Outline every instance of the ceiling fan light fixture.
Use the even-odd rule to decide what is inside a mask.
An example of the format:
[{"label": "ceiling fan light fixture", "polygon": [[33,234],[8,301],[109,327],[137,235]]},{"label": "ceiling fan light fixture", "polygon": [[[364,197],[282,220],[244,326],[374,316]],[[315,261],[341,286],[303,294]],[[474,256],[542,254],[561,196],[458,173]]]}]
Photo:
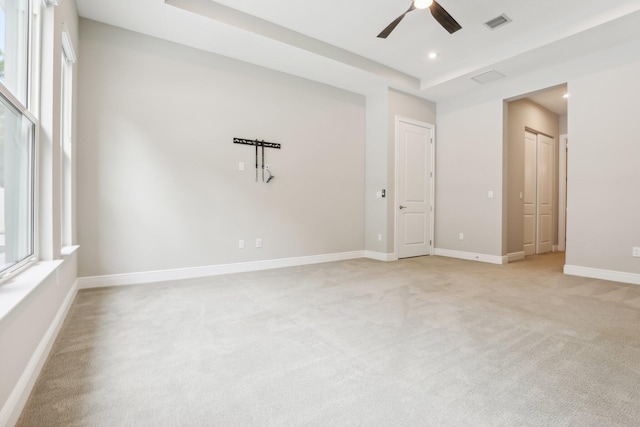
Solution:
[{"label": "ceiling fan light fixture", "polygon": [[434,0],[414,0],[414,4],[415,8],[420,9],[424,9],[428,8],[432,5],[433,1]]}]

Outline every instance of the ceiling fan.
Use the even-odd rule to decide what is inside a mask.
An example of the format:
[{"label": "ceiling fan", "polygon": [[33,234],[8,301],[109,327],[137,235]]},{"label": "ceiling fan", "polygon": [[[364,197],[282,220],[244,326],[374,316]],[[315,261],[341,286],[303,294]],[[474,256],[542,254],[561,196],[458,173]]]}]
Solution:
[{"label": "ceiling fan", "polygon": [[416,9],[424,9],[429,8],[431,13],[441,26],[451,34],[454,33],[462,28],[450,14],[435,0],[412,0],[410,8],[387,26],[377,37],[386,39],[389,35],[408,13]]}]

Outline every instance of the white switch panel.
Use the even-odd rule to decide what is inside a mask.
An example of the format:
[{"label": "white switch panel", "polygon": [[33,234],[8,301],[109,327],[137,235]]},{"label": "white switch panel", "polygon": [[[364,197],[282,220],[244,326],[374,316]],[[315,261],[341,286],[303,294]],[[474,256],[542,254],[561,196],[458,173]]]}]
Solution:
[{"label": "white switch panel", "polygon": [[489,199],[493,199],[494,197],[494,192],[492,191],[488,191],[488,197]]},{"label": "white switch panel", "polygon": [[256,241],[256,248],[262,248],[262,240],[261,238],[257,238]]},{"label": "white switch panel", "polygon": [[382,198],[382,191],[377,191],[376,194],[376,198],[380,198],[378,199]]},{"label": "white switch panel", "polygon": [[243,162],[239,162],[239,171],[244,171],[245,169],[245,163]]},{"label": "white switch panel", "polygon": [[459,240],[464,240],[464,233],[459,233]]},{"label": "white switch panel", "polygon": [[640,257],[640,247],[633,247],[633,257]]},{"label": "white switch panel", "polygon": [[378,241],[382,241],[382,234],[378,234]]},{"label": "white switch panel", "polygon": [[240,249],[244,249],[245,245],[245,244],[244,240],[239,240],[238,247]]}]

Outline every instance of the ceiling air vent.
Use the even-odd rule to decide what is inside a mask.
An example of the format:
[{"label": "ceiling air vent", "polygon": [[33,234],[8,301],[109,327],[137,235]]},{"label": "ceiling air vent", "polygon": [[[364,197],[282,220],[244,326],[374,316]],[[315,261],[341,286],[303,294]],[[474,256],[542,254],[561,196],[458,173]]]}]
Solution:
[{"label": "ceiling air vent", "polygon": [[492,70],[485,72],[470,78],[478,83],[483,84],[489,83],[506,77],[505,75],[495,70]]},{"label": "ceiling air vent", "polygon": [[489,29],[494,30],[507,24],[511,22],[512,21],[507,15],[503,14],[486,22],[485,23],[484,25],[488,27]]}]

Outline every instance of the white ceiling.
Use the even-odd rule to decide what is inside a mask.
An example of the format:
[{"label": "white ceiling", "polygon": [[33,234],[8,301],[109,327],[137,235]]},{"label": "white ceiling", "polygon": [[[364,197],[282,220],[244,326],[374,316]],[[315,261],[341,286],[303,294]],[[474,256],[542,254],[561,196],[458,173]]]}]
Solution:
[{"label": "white ceiling", "polygon": [[[494,69],[513,79],[561,61],[574,59],[631,40],[640,40],[640,0],[548,0],[526,1],[502,0],[439,0],[440,4],[462,25],[463,29],[450,36],[425,9],[410,12],[386,40],[375,36],[410,6],[411,0],[327,0],[311,2],[295,0],[138,0],[76,0],[80,15],[84,17],[267,67],[361,93],[368,93],[372,88],[384,84],[436,102],[478,87],[469,77]],[[485,27],[484,22],[504,13],[513,20],[510,24],[492,31]],[[437,60],[429,60],[428,53],[439,52]]]}]

